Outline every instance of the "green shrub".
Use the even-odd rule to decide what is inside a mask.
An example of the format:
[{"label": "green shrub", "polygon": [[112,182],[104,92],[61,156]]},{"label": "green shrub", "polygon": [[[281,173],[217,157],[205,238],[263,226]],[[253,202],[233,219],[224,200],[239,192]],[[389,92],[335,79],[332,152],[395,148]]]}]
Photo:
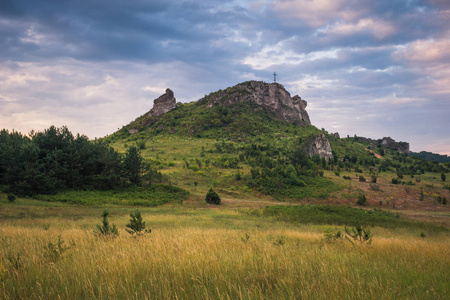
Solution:
[{"label": "green shrub", "polygon": [[145,141],[142,141],[137,144],[138,148],[142,150],[146,149],[146,145]]},{"label": "green shrub", "polygon": [[336,233],[335,233],[330,230],[326,230],[324,234],[324,241],[327,243],[332,243],[342,239],[343,235],[342,235],[341,231],[339,231]]},{"label": "green shrub", "polygon": [[108,218],[107,218],[109,214],[108,210],[104,210],[102,214],[102,225],[97,225],[98,234],[101,236],[109,236],[114,237],[119,235],[118,230],[114,223],[111,227],[109,224]]},{"label": "green shrub", "polygon": [[359,182],[366,182],[365,176],[364,178],[362,175],[361,175],[359,175]]},{"label": "green shrub", "polygon": [[58,236],[58,241],[55,243],[49,242],[44,248],[44,257],[46,257],[49,261],[54,263],[60,259],[64,252],[71,248],[70,247],[70,246],[65,243],[61,237],[62,236]]},{"label": "green shrub", "polygon": [[362,244],[367,243],[367,245],[370,245],[372,241],[373,234],[371,233],[369,229],[366,229],[362,227],[362,226],[358,224],[353,228],[347,229],[349,228],[345,228],[346,236],[347,240],[354,244],[354,242],[359,242]]},{"label": "green shrub", "polygon": [[130,234],[136,236],[142,235],[145,232],[151,232],[151,228],[150,230],[145,230],[144,232],[145,227],[145,223],[143,220],[141,212],[138,210],[136,210],[135,213],[130,213],[130,223],[126,225],[126,231]]},{"label": "green shrub", "polygon": [[374,191],[380,191],[380,187],[379,185],[374,183],[370,183],[370,188]]},{"label": "green shrub", "polygon": [[14,195],[15,194],[9,193],[7,197],[8,201],[11,202],[15,202],[16,198],[16,196]]},{"label": "green shrub", "polygon": [[218,194],[211,188],[206,195],[205,199],[207,203],[212,204],[219,205],[221,201],[221,200]]},{"label": "green shrub", "polygon": [[362,194],[358,196],[358,199],[356,203],[359,205],[363,205],[362,206],[366,205],[367,199],[365,195],[366,194]]}]

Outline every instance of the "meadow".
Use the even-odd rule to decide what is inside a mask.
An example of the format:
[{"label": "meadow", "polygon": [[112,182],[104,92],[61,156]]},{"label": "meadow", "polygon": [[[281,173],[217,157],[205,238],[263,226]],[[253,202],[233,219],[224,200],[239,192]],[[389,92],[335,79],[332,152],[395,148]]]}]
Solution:
[{"label": "meadow", "polygon": [[[126,128],[101,141],[88,142],[86,138],[69,139],[59,151],[52,144],[53,137],[70,137],[67,129],[53,129],[30,140],[17,134],[2,133],[8,153],[0,151],[0,170],[4,171],[0,188],[0,299],[448,299],[450,294],[450,210],[446,200],[450,198],[450,187],[443,177],[450,166],[378,149],[377,156],[353,138],[339,139],[329,135],[333,148],[333,157],[328,162],[317,155],[307,156],[302,147],[319,130],[312,127],[301,127],[268,120],[257,123],[259,117],[245,112],[231,124],[230,113],[217,107],[214,114],[188,112],[189,119],[183,121],[181,110],[147,130],[131,135]],[[130,216],[137,208],[141,212],[149,232],[136,236],[127,232]],[[205,195],[212,187],[222,198],[220,206],[205,203]],[[101,234],[102,215],[107,216],[110,227],[118,229],[118,236]],[[15,154],[15,140],[23,141],[21,155],[16,156],[16,169],[11,168],[8,154]],[[79,142],[85,146],[77,157],[70,150]],[[140,161],[141,156],[146,164],[135,170],[132,163]],[[225,138],[219,136],[223,129],[217,123],[227,124]],[[41,152],[42,156],[36,164],[33,155]],[[69,160],[57,160],[65,152]],[[242,125],[247,129],[242,131],[234,130]],[[199,108],[192,104],[180,108]]]},{"label": "meadow", "polygon": [[[450,241],[447,228],[436,226],[404,226],[395,223],[398,217],[384,214],[379,218],[380,222],[368,227],[373,234],[372,244],[351,242],[344,238],[327,238],[352,224],[340,224],[336,219],[325,221],[296,219],[286,217],[296,205],[286,211],[283,217],[273,211],[281,208],[251,206],[237,208],[225,201],[220,208],[205,204],[199,199],[191,198],[181,204],[174,202],[156,207],[139,207],[150,232],[134,238],[124,230],[135,207],[119,205],[83,205],[19,198],[13,203],[8,202],[5,194],[0,194],[0,298],[5,299],[318,299],[447,299],[450,294]],[[110,212],[109,221],[119,228],[119,237],[102,237],[95,233],[96,225],[101,223],[101,213],[106,207]],[[349,209],[352,215],[366,213]],[[321,205],[309,207],[320,211]]]}]

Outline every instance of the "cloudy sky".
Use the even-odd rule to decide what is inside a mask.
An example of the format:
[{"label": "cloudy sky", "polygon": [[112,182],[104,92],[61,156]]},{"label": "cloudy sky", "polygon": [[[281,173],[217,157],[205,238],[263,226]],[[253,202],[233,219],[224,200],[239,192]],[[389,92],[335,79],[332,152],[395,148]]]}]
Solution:
[{"label": "cloudy sky", "polygon": [[248,80],[272,81],[274,70],[278,73],[278,81],[293,95],[297,94],[309,102],[307,109],[313,124],[330,132],[339,132],[341,136],[354,135],[376,138],[390,136],[396,140],[409,142],[413,151],[429,151],[450,155],[450,0],[417,0],[264,0],[184,0],[0,0],[0,127],[27,133],[32,130],[43,130],[53,124],[59,127],[66,124],[72,132],[85,134],[91,138],[101,137],[111,133],[149,110],[154,100],[170,86],[179,102],[195,101],[209,93]]}]

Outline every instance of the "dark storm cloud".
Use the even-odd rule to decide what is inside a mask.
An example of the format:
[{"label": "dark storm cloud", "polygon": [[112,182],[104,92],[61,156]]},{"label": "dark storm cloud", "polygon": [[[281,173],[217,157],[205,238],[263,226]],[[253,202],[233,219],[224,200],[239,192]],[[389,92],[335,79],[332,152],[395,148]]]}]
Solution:
[{"label": "dark storm cloud", "polygon": [[233,7],[214,11],[214,1],[206,4],[183,1],[55,1],[48,0],[35,2],[15,0],[16,1],[1,1],[0,8],[4,28],[1,32],[4,41],[8,41],[13,45],[4,49],[16,48],[16,59],[31,60],[38,57],[73,57],[78,59],[109,60],[113,59],[144,60],[148,62],[155,62],[175,60],[185,60],[190,62],[211,60],[225,55],[224,51],[210,46],[209,42],[223,35],[224,27],[233,28],[234,24],[246,23],[244,12]]},{"label": "dark storm cloud", "polygon": [[170,87],[179,101],[193,101],[213,91],[247,80],[271,81],[271,74],[277,70],[279,80],[294,94],[298,94],[309,101],[308,108],[314,125],[347,134],[365,135],[376,138],[392,133],[393,138],[410,141],[416,148],[450,153],[450,142],[445,129],[450,126],[445,111],[449,111],[450,57],[448,53],[450,33],[449,1],[440,0],[395,0],[373,1],[345,0],[279,0],[265,1],[137,0],[132,1],[112,0],[1,0],[0,8],[0,127],[26,128],[25,132],[59,122],[73,126],[92,137],[110,133],[149,109],[153,99]]}]

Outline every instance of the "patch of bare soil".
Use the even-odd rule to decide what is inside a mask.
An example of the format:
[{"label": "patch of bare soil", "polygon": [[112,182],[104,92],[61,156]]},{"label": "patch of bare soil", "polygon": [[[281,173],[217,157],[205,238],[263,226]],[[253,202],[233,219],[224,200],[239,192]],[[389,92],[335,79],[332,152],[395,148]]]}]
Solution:
[{"label": "patch of bare soil", "polygon": [[365,149],[368,151],[374,154],[375,157],[379,159],[382,159],[383,157],[377,153],[372,150],[368,149]]}]

